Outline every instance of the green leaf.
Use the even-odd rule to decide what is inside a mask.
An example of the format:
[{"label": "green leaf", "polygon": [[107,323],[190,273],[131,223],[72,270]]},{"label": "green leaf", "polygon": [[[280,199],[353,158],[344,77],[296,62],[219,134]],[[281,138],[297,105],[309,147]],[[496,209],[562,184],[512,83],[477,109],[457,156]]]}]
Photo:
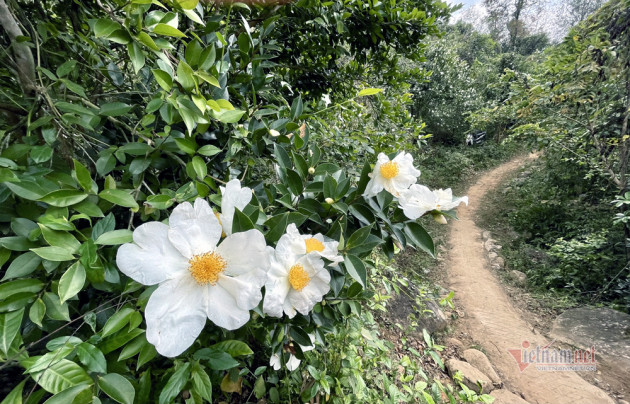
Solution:
[{"label": "green leaf", "polygon": [[7,357],[13,341],[19,332],[24,312],[24,308],[19,310],[0,315],[0,351]]},{"label": "green leaf", "polygon": [[239,232],[248,231],[246,230],[254,229],[255,227],[251,220],[247,215],[242,212],[237,208],[235,208],[233,219],[232,230],[232,234]]},{"label": "green leaf", "polygon": [[207,174],[207,168],[206,164],[202,158],[198,156],[194,156],[192,160],[192,164],[197,177],[200,181],[204,180]]},{"label": "green leaf", "polygon": [[312,345],[312,341],[310,339],[309,335],[302,329],[298,327],[294,326],[290,328],[289,334],[293,340],[302,346],[310,346]]},{"label": "green leaf", "polygon": [[56,207],[65,207],[73,205],[78,203],[82,201],[88,197],[88,195],[82,191],[66,189],[54,191],[40,198],[40,201],[44,202]]},{"label": "green leaf", "polygon": [[101,373],[107,373],[107,363],[105,357],[101,351],[96,347],[86,342],[83,342],[76,347],[76,351],[79,358],[81,362],[87,367],[90,372]]},{"label": "green leaf", "polygon": [[69,388],[83,384],[92,385],[93,382],[89,375],[77,364],[66,359],[62,359],[43,371],[32,374],[32,378],[45,390],[53,394],[59,393]]},{"label": "green leaf", "polygon": [[217,113],[213,111],[214,117],[221,122],[226,123],[237,123],[245,113],[245,111],[234,109],[236,110],[223,110]]},{"label": "green leaf", "polygon": [[107,37],[117,30],[122,28],[120,24],[110,19],[98,19],[94,26],[94,32],[96,37]]},{"label": "green leaf", "polygon": [[11,281],[0,284],[0,301],[4,300],[13,295],[26,292],[37,293],[43,288],[44,284],[40,281],[36,279],[21,279],[19,280]]},{"label": "green leaf", "polygon": [[171,206],[172,206],[175,200],[174,198],[168,195],[162,194],[157,195],[150,195],[145,203],[145,204],[155,209],[161,210],[166,209]]},{"label": "green leaf", "polygon": [[190,363],[185,363],[171,376],[162,390],[159,396],[159,404],[167,404],[171,403],[176,396],[180,393],[190,378]]},{"label": "green leaf", "polygon": [[52,246],[59,247],[64,249],[71,253],[74,253],[80,248],[81,244],[73,235],[65,231],[57,231],[49,229],[46,225],[39,224],[42,234],[45,240]]},{"label": "green leaf", "polygon": [[198,153],[204,156],[210,157],[215,155],[221,152],[221,151],[222,150],[215,146],[211,145],[205,145],[198,149],[197,152]]},{"label": "green leaf", "polygon": [[91,384],[85,383],[66,389],[50,398],[43,403],[46,404],[65,404],[72,403],[78,395],[89,388]]},{"label": "green leaf", "polygon": [[126,243],[129,243],[133,241],[133,232],[130,230],[124,229],[107,232],[99,236],[94,242],[98,245],[118,245]]},{"label": "green leaf", "polygon": [[40,264],[42,260],[39,256],[32,252],[27,252],[14,259],[9,267],[6,271],[4,277],[0,281],[14,278],[23,277],[33,272]]},{"label": "green leaf", "polygon": [[159,86],[167,92],[171,90],[173,82],[171,76],[166,72],[162,70],[158,69],[153,69],[151,70]]},{"label": "green leaf", "polygon": [[359,229],[352,234],[348,240],[346,244],[346,249],[350,249],[358,246],[362,244],[367,238],[369,236],[372,229],[372,225],[366,226]]},{"label": "green leaf", "polygon": [[132,41],[127,46],[128,53],[134,69],[136,75],[145,64],[145,56],[142,48],[138,42]]},{"label": "green leaf", "polygon": [[23,180],[19,182],[6,182],[5,184],[12,192],[21,197],[25,199],[32,200],[38,200],[52,190],[48,190],[42,189],[41,185],[33,180]]},{"label": "green leaf", "polygon": [[273,243],[279,240],[283,233],[284,235],[288,222],[289,213],[285,213],[280,215],[277,215],[271,218],[264,223],[269,229],[265,236],[267,241]]},{"label": "green leaf", "polygon": [[87,98],[87,96],[83,87],[67,79],[60,79],[60,80],[69,90],[82,97]]},{"label": "green leaf", "polygon": [[46,306],[46,312],[47,316],[54,320],[65,321],[70,321],[69,310],[67,304],[61,303],[59,297],[55,294],[51,292],[46,292],[43,297],[43,300]]},{"label": "green leaf", "polygon": [[84,268],[79,261],[74,263],[62,276],[59,281],[58,292],[60,299],[60,303],[62,304],[67,300],[73,297],[81,291],[84,285],[86,277],[86,273]]},{"label": "green leaf", "polygon": [[210,403],[212,403],[212,384],[210,379],[207,373],[201,367],[198,362],[194,362],[192,366],[192,382],[193,388],[202,398],[206,400]]},{"label": "green leaf", "polygon": [[27,251],[37,245],[29,240],[25,237],[21,236],[14,236],[10,237],[6,237],[0,238],[0,246],[13,251]]},{"label": "green leaf", "polygon": [[141,31],[137,35],[136,39],[149,48],[154,51],[160,51],[160,49],[156,44],[152,38],[145,32]]},{"label": "green leaf", "polygon": [[426,252],[435,258],[435,247],[433,241],[431,237],[423,227],[417,223],[413,222],[408,222],[404,228],[404,232],[407,236],[409,240],[415,247],[420,249]]},{"label": "green leaf", "polygon": [[89,171],[82,163],[75,159],[73,159],[74,167],[74,173],[79,184],[87,193],[91,192],[92,185],[92,181],[91,176]]},{"label": "green leaf", "polygon": [[186,37],[186,35],[182,32],[176,28],[173,27],[167,24],[161,23],[157,23],[153,28],[153,33],[160,35],[162,35],[174,37]]},{"label": "green leaf", "polygon": [[194,353],[194,358],[198,360],[207,360],[210,368],[216,370],[226,370],[231,369],[239,365],[239,362],[226,352],[224,352],[210,348],[203,348]]},{"label": "green leaf", "polygon": [[361,90],[358,95],[359,97],[364,96],[369,96],[377,94],[383,91],[383,89],[373,88],[368,88]]},{"label": "green leaf", "polygon": [[41,327],[42,327],[42,321],[46,312],[46,308],[45,304],[42,299],[38,298],[32,305],[29,311],[29,319],[34,323]]},{"label": "green leaf", "polygon": [[353,279],[360,283],[364,290],[366,286],[366,282],[367,272],[365,266],[362,260],[356,256],[352,255],[346,255],[344,259],[344,263],[347,271]]},{"label": "green leaf", "polygon": [[291,119],[295,121],[298,118],[302,115],[303,109],[303,103],[300,95],[293,101],[291,108]]},{"label": "green leaf", "polygon": [[98,378],[98,386],[111,398],[117,402],[123,404],[133,404],[135,396],[135,390],[132,384],[126,378],[119,374],[111,373]]},{"label": "green leaf", "polygon": [[58,262],[63,261],[67,261],[72,260],[76,257],[68,250],[64,248],[55,246],[49,246],[51,247],[46,247],[32,248],[31,250],[42,258],[46,260]]},{"label": "green leaf", "polygon": [[136,311],[128,307],[122,309],[111,316],[106,323],[103,328],[101,332],[101,337],[103,338],[114,333],[122,328],[129,323],[131,317]]},{"label": "green leaf", "polygon": [[286,169],[291,168],[292,164],[291,160],[288,153],[287,152],[283,147],[277,144],[274,144],[274,155],[280,167]]},{"label": "green leaf", "polygon": [[73,209],[80,213],[84,214],[90,217],[103,217],[104,215],[100,208],[94,203],[86,200],[82,202],[73,206]]},{"label": "green leaf", "polygon": [[135,200],[127,191],[116,189],[106,189],[99,193],[100,197],[105,200],[120,206],[126,207],[137,210],[139,206]]},{"label": "green leaf", "polygon": [[252,355],[254,353],[248,345],[244,342],[237,340],[226,340],[210,346],[210,348],[215,350],[222,351],[227,353],[233,357],[244,356]]},{"label": "green leaf", "polygon": [[185,10],[191,10],[195,8],[199,2],[199,0],[175,0],[176,4],[180,7]]},{"label": "green leaf", "polygon": [[303,188],[303,184],[302,179],[299,174],[295,171],[291,169],[287,169],[286,172],[288,185],[290,190],[293,195],[298,196],[302,194]]},{"label": "green leaf", "polygon": [[31,148],[30,155],[31,159],[36,163],[42,163],[48,161],[52,158],[53,153],[53,149],[50,147],[45,145],[43,146],[34,146]]},{"label": "green leaf", "polygon": [[111,103],[103,104],[100,109],[99,114],[105,116],[112,116],[112,117],[124,115],[131,110],[132,106],[121,102],[113,102]]},{"label": "green leaf", "polygon": [[195,82],[192,68],[184,61],[180,59],[177,69],[177,80],[182,86],[186,91],[191,91],[195,86]]},{"label": "green leaf", "polygon": [[0,404],[22,404],[22,392],[25,384],[27,380],[26,379],[21,382],[4,398]]}]

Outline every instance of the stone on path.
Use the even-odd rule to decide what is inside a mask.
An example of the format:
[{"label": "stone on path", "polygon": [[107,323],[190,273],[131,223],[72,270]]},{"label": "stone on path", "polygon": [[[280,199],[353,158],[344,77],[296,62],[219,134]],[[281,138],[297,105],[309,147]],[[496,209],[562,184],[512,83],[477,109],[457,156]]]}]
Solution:
[{"label": "stone on path", "polygon": [[483,230],[482,237],[485,240],[487,240],[491,238],[491,234],[490,231],[486,231],[488,230],[484,231]]},{"label": "stone on path", "polygon": [[567,310],[555,319],[551,333],[551,337],[579,348],[590,350],[592,346],[595,351],[595,358],[614,370],[621,379],[625,378],[630,381],[630,315],[608,308],[595,308],[584,307]]},{"label": "stone on path", "polygon": [[489,377],[493,384],[497,385],[501,385],[502,382],[500,378],[484,353],[476,349],[467,349],[463,354],[464,359],[473,366]]},{"label": "stone on path", "polygon": [[493,404],[530,404],[520,397],[513,393],[505,389],[498,389],[493,391],[489,394],[496,399],[493,402]]},{"label": "stone on path", "polygon": [[486,392],[492,385],[490,378],[479,370],[474,367],[470,364],[466,362],[455,359],[449,359],[446,363],[446,367],[450,376],[453,377],[459,371],[462,376],[462,382],[469,388],[479,393],[482,392],[477,382],[480,382],[484,392]]},{"label": "stone on path", "polygon": [[454,347],[456,350],[460,351],[464,350],[464,345],[459,339],[452,337],[450,337],[445,341],[447,346],[449,346]]}]

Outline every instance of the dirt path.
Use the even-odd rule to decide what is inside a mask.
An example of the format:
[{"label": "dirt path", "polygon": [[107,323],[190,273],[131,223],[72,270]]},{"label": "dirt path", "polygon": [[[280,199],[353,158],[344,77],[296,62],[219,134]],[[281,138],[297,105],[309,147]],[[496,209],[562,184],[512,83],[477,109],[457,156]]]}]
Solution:
[{"label": "dirt path", "polygon": [[473,221],[477,209],[483,202],[483,198],[487,191],[499,186],[502,179],[534,156],[530,156],[513,159],[486,174],[468,190],[469,208],[459,207],[458,212],[460,220],[452,224],[450,238],[451,249],[449,253],[447,265],[451,289],[455,291],[455,300],[465,313],[458,323],[458,327],[469,335],[475,342],[481,346],[501,377],[507,389],[523,397],[531,404],[614,404],[615,402],[600,389],[590,384],[571,371],[560,372],[540,371],[533,366],[528,366],[522,373],[508,349],[520,349],[524,341],[528,341],[531,347],[548,345],[550,341],[535,330],[522,318],[512,304],[500,282],[491,271],[482,246],[481,231]]}]

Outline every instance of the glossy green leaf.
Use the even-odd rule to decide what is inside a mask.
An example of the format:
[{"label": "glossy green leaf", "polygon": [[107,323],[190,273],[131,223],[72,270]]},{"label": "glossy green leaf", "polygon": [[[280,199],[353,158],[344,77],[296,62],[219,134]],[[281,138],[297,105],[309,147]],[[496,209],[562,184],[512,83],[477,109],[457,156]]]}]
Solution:
[{"label": "glossy green leaf", "polygon": [[159,404],[167,404],[171,402],[182,390],[190,378],[190,363],[185,363],[178,369],[175,372],[168,380],[166,384],[162,390],[159,396]]},{"label": "glossy green leaf", "polygon": [[100,245],[118,245],[126,243],[129,243],[133,241],[133,231],[125,229],[120,229],[104,233],[95,240],[95,244]]},{"label": "glossy green leaf", "polygon": [[166,72],[162,70],[158,69],[153,69],[151,70],[159,86],[166,91],[170,91],[172,87],[173,84],[171,76]]},{"label": "glossy green leaf", "polygon": [[90,384],[84,383],[66,389],[56,394],[52,397],[45,401],[44,404],[64,404],[73,403],[73,402],[77,396],[90,387]]},{"label": "glossy green leaf", "polygon": [[135,200],[127,191],[116,189],[106,189],[99,193],[100,197],[110,202],[121,206],[130,208],[138,210],[139,206]]},{"label": "glossy green leaf", "polygon": [[367,271],[366,270],[365,265],[361,259],[356,256],[352,255],[346,255],[344,258],[344,262],[346,269],[352,278],[359,282],[364,289],[366,286]]},{"label": "glossy green leaf", "polygon": [[82,201],[88,197],[88,195],[82,191],[76,190],[63,189],[61,190],[53,191],[40,198],[40,201],[47,203],[53,206],[60,207],[64,207],[73,205],[78,203]]},{"label": "glossy green leaf", "polygon": [[111,373],[98,378],[98,385],[108,396],[117,402],[123,404],[133,404],[135,396],[135,390],[132,384],[126,378],[119,374],[115,373]]},{"label": "glossy green leaf", "polygon": [[173,27],[167,24],[161,23],[157,23],[153,28],[153,33],[160,35],[175,37],[186,37],[186,35],[182,32],[176,28]]},{"label": "glossy green leaf", "polygon": [[3,314],[0,314],[0,351],[7,357],[11,346],[16,336],[18,335],[23,317],[24,309],[19,310]]},{"label": "glossy green leaf", "polygon": [[60,303],[62,304],[67,300],[77,295],[82,289],[85,283],[86,277],[86,273],[84,268],[79,261],[69,267],[59,280],[58,292],[60,299]]},{"label": "glossy green leaf", "polygon": [[90,372],[101,373],[107,373],[107,362],[105,357],[101,351],[96,347],[86,342],[83,342],[76,347],[77,356],[78,356],[82,364],[85,365]]},{"label": "glossy green leaf", "polygon": [[383,92],[383,89],[373,88],[368,88],[361,90],[358,95],[359,97],[364,96],[369,96],[377,94]]},{"label": "glossy green leaf", "polygon": [[48,247],[32,248],[31,251],[32,251],[43,259],[51,261],[67,261],[72,260],[76,257],[68,250],[64,248],[55,246],[50,246]]},{"label": "glossy green leaf", "polygon": [[41,258],[32,252],[26,252],[13,260],[0,281],[14,278],[23,277],[32,273],[41,263]]},{"label": "glossy green leaf", "polygon": [[45,370],[34,374],[32,376],[43,389],[53,394],[59,393],[69,388],[83,384],[92,385],[92,380],[86,372],[77,364],[66,359],[62,359]]}]

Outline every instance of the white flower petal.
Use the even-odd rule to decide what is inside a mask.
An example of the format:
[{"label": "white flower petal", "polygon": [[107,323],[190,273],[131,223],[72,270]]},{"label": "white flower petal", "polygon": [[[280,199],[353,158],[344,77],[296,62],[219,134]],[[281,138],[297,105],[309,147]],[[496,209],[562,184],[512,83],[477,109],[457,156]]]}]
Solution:
[{"label": "white flower petal", "polygon": [[226,235],[232,234],[233,217],[235,212],[235,207],[242,211],[249,203],[252,198],[252,189],[245,187],[241,188],[240,180],[234,179],[226,183],[226,187],[220,187],[222,195],[220,220]]},{"label": "white flower petal", "polygon": [[277,354],[273,354],[270,358],[270,365],[275,371],[280,370],[281,366],[281,361],[280,356],[276,353]]},{"label": "white flower petal", "polygon": [[437,196],[429,188],[423,185],[414,184],[407,190],[401,192],[399,199],[400,205],[405,215],[410,219],[414,220],[422,216],[427,212],[437,208]]},{"label": "white flower petal", "polygon": [[[222,230],[218,220],[206,201],[202,199],[196,199],[194,209],[187,203],[179,205],[174,211],[169,220],[170,225],[169,238],[171,242],[186,258],[190,258],[195,255],[207,253],[213,250],[220,239]],[[179,210],[180,206],[185,207]]]},{"label": "white flower petal", "polygon": [[239,328],[246,324],[250,318],[249,310],[239,307],[237,301],[232,294],[218,284],[217,285],[208,287],[208,297],[207,316],[216,325],[228,330],[234,330]]},{"label": "white flower petal", "polygon": [[265,284],[266,274],[263,270],[254,270],[246,274],[241,275],[237,277],[232,277],[224,275],[220,275],[216,287],[220,287],[226,290],[236,300],[236,304],[242,309],[250,310],[257,306],[262,299],[261,287]]},{"label": "white flower petal", "polygon": [[251,271],[254,269],[260,269],[266,273],[269,266],[269,254],[263,234],[257,230],[253,229],[245,232],[236,233],[226,237],[216,249],[216,252],[226,260],[227,264],[225,274],[229,276],[237,276]]},{"label": "white flower petal", "polygon": [[263,303],[263,312],[268,315],[280,318],[283,314],[284,306],[288,292],[291,287],[288,278],[288,270],[272,256],[270,269],[267,275],[267,280],[265,284],[265,289],[266,291]]},{"label": "white flower petal", "polygon": [[146,335],[147,341],[154,345],[160,354],[167,357],[176,357],[192,345],[204,327],[206,320],[206,288],[196,284],[192,277],[184,275],[163,283],[152,293],[145,310],[145,314],[147,325]]},{"label": "white flower petal", "polygon": [[168,226],[159,222],[149,222],[137,227],[133,233],[134,243],[128,243],[120,246],[117,253],[116,262],[119,270],[136,281],[145,285],[153,285],[172,278],[177,274],[188,269],[187,259],[181,255],[168,240]]},{"label": "white flower petal", "polygon": [[292,354],[290,354],[290,357],[286,364],[286,366],[289,371],[293,371],[297,369],[302,361]]}]

